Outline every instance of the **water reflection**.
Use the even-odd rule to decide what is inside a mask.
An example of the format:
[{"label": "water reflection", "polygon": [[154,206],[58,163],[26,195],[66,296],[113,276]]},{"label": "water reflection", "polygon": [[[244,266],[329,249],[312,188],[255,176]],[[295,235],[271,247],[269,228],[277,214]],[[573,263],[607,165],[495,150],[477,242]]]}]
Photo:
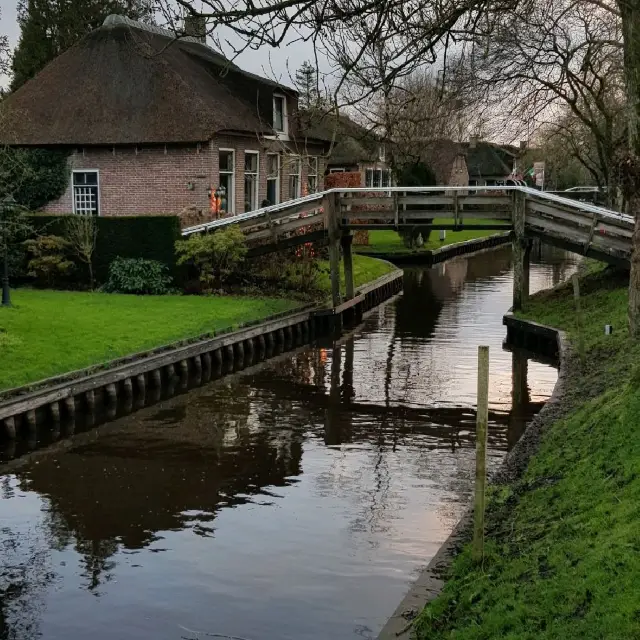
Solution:
[{"label": "water reflection", "polygon": [[[288,354],[251,372],[233,375],[67,439],[59,448],[2,478],[0,539],[5,550],[0,571],[0,638],[114,638],[199,638],[195,631],[240,636],[250,640],[374,637],[401,598],[416,570],[427,562],[457,520],[469,496],[474,459],[476,345],[491,345],[490,465],[498,464],[553,388],[557,372],[547,364],[528,360],[526,352],[503,352],[501,317],[512,299],[508,250],[443,264],[433,270],[407,270],[404,296],[373,313],[358,330],[336,341]],[[549,286],[572,270],[573,263],[553,253],[532,268],[532,289]]]}]

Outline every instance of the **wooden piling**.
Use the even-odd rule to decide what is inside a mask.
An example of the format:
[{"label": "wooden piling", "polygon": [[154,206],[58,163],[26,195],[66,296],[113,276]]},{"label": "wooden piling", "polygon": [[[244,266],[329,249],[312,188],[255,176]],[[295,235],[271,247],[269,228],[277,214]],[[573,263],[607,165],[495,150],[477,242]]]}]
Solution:
[{"label": "wooden piling", "polygon": [[513,278],[513,310],[517,311],[522,309],[525,299],[525,291],[528,292],[529,286],[525,281],[529,274],[525,270],[525,257],[526,249],[525,226],[526,203],[525,194],[518,191],[514,191],[512,200],[513,204],[513,224],[512,255],[514,275]]},{"label": "wooden piling", "polygon": [[341,301],[340,294],[340,235],[338,211],[339,206],[338,193],[327,193],[323,200],[323,205],[325,216],[325,224],[328,231],[330,270],[332,298],[332,303],[334,307],[339,306]]},{"label": "wooden piling", "polygon": [[52,421],[54,425],[59,425],[61,416],[60,411],[60,406],[59,402],[55,401],[49,405],[49,410]]},{"label": "wooden piling", "polygon": [[344,271],[346,290],[346,299],[349,300],[353,299],[354,295],[354,280],[353,269],[352,248],[353,236],[350,231],[345,231],[341,237],[341,241],[343,252]]},{"label": "wooden piling", "polygon": [[489,346],[478,346],[478,353],[477,413],[476,428],[476,467],[474,511],[473,557],[476,562],[482,561],[484,550],[484,526],[485,504],[487,439],[488,413],[489,365]]},{"label": "wooden piling", "polygon": [[36,414],[35,410],[28,410],[24,415],[24,422],[26,426],[29,433],[35,433],[37,424]]},{"label": "wooden piling", "polygon": [[7,438],[12,440],[16,438],[16,430],[15,417],[11,416],[4,419],[4,426],[5,434]]},{"label": "wooden piling", "polygon": [[66,414],[69,419],[75,419],[75,409],[76,411],[75,403],[75,399],[73,396],[65,399],[64,404]]},{"label": "wooden piling", "polygon": [[203,373],[203,378],[206,382],[211,378],[212,372],[212,358],[210,352],[204,352],[201,357]]}]

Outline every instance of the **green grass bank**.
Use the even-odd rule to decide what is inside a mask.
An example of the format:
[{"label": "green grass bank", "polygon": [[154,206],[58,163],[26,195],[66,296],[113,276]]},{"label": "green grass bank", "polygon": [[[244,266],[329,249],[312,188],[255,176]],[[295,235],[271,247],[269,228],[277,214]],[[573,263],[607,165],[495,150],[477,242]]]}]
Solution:
[{"label": "green grass bank", "polygon": [[[13,308],[0,308],[0,390],[16,387],[125,356],[159,347],[170,343],[211,333],[293,309],[304,304],[299,300],[285,297],[257,297],[236,295],[222,296],[140,296],[115,294],[26,289],[12,290]],[[354,275],[356,286],[360,286],[392,271],[394,267],[386,262],[365,256],[354,256]],[[318,278],[322,294],[330,293],[329,263],[321,262]]]},{"label": "green grass bank", "polygon": [[0,308],[0,389],[11,388],[127,355],[155,348],[172,342],[205,334],[295,308],[301,303],[286,299],[233,296],[218,297],[169,295],[165,296],[140,296],[98,293],[20,289],[12,291],[13,308]]},{"label": "green grass bank", "polygon": [[[495,485],[490,489],[486,524],[486,554],[482,566],[472,564],[468,545],[453,561],[443,593],[423,610],[415,625],[418,639],[623,639],[640,638],[640,358],[640,345],[629,340],[626,327],[627,278],[608,270],[584,274],[581,284],[582,322],[577,323],[571,285],[533,297],[521,316],[566,330],[573,348],[581,342],[584,346],[581,357],[574,352],[567,361],[570,374],[557,416],[544,423],[540,448],[519,480],[507,485]],[[604,324],[614,325],[614,335],[604,335]],[[578,325],[582,326],[582,342],[578,339]]]},{"label": "green grass bank", "polygon": [[[369,234],[369,245],[354,245],[354,251],[363,254],[383,254],[387,255],[396,254],[418,254],[452,244],[458,243],[473,239],[486,237],[496,234],[496,230],[476,230],[446,231],[445,241],[439,241],[439,231],[432,231],[428,240],[422,248],[411,250],[405,246],[399,234],[392,230],[371,230]],[[490,223],[494,224],[498,221],[488,220],[474,220],[474,224]],[[453,224],[454,220],[442,218],[435,221],[442,223]]]}]

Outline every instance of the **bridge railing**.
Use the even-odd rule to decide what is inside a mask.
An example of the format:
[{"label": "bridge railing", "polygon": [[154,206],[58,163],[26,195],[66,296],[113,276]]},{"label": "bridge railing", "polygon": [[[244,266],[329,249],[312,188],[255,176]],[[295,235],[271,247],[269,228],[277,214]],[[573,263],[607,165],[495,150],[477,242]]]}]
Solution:
[{"label": "bridge railing", "polygon": [[[305,228],[329,229],[328,214],[334,211],[339,219],[339,227],[346,229],[400,228],[405,225],[427,224],[437,218],[451,218],[450,226],[439,221],[439,227],[452,228],[481,226],[485,228],[503,228],[511,224],[514,194],[522,194],[526,200],[526,223],[544,233],[568,238],[575,243],[593,244],[608,247],[617,253],[629,254],[633,227],[633,217],[588,203],[522,186],[497,186],[369,187],[336,188],[246,213],[228,217],[186,228],[182,232],[183,236],[216,230],[234,224],[240,225],[249,242],[278,241]],[[486,219],[496,221],[496,225],[488,225]]]}]

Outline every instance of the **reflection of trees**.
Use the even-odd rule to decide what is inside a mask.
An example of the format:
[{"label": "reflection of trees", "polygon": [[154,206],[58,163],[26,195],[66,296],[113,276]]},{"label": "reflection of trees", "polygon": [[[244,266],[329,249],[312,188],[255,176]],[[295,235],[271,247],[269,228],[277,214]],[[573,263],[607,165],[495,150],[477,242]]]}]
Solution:
[{"label": "reflection of trees", "polygon": [[259,428],[251,414],[251,390],[238,384],[230,388],[219,384],[210,395],[196,392],[175,398],[154,409],[143,411],[105,429],[105,435],[74,450],[58,460],[47,458],[19,475],[22,486],[46,496],[50,502],[52,516],[45,522],[60,544],[75,540],[77,551],[83,555],[88,589],[97,589],[112,569],[111,558],[121,544],[131,550],[151,545],[162,531],[190,528],[198,535],[213,535],[213,522],[219,509],[244,503],[265,492],[265,487],[286,485],[288,477],[299,475],[302,450],[300,435]]}]

